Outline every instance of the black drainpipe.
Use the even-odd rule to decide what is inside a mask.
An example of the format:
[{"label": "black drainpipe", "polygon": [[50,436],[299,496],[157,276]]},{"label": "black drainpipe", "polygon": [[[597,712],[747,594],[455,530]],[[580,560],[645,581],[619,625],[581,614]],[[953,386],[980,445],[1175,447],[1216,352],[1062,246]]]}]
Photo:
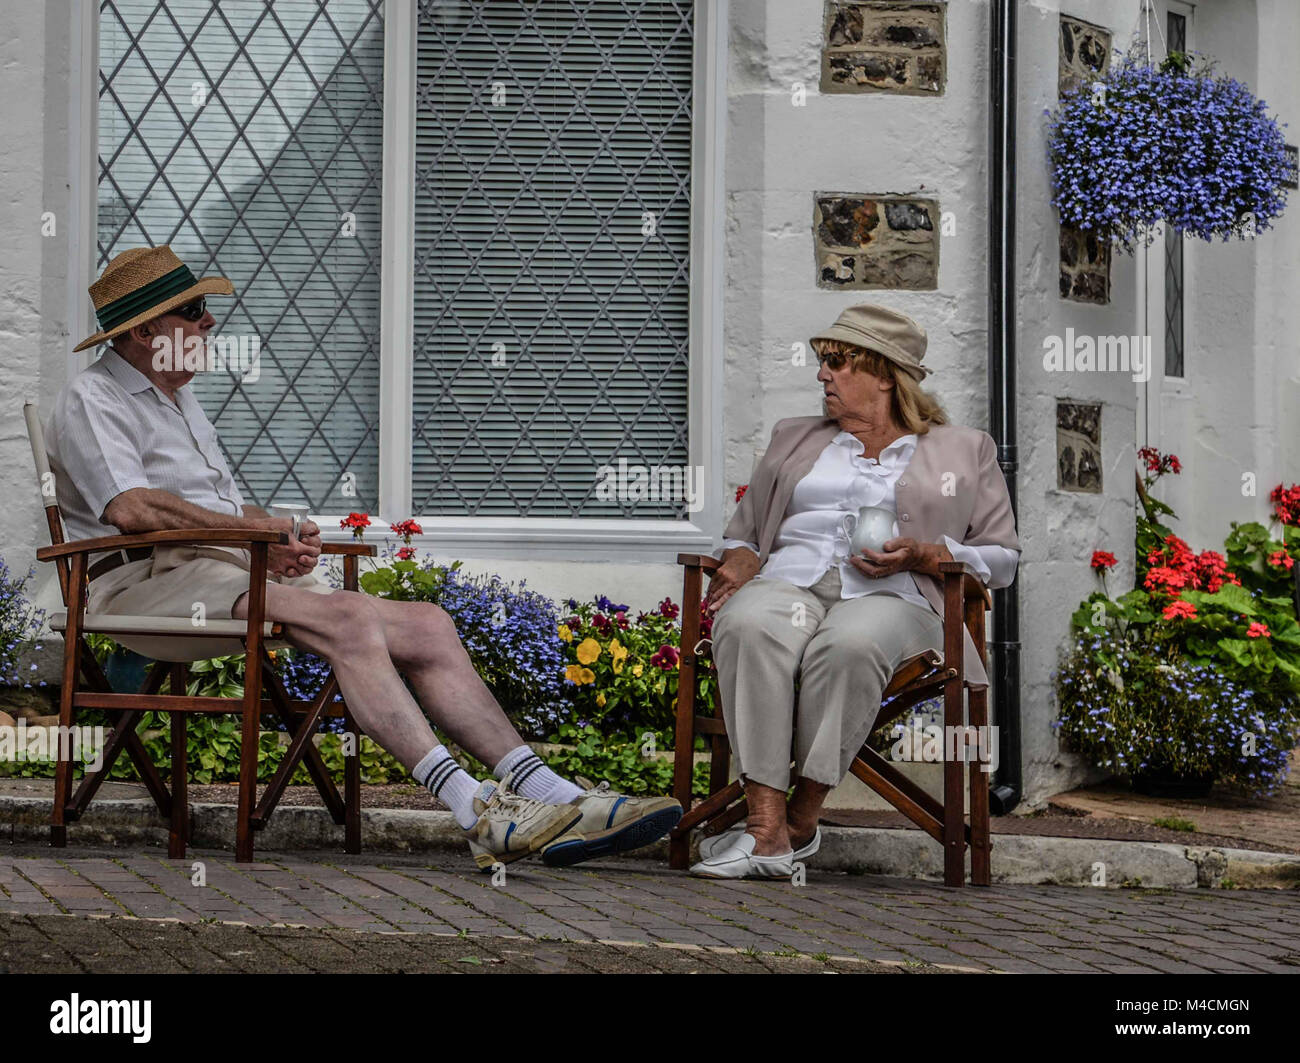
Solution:
[{"label": "black drainpipe", "polygon": [[[997,445],[998,461],[1007,483],[1013,510],[1017,511],[1016,352],[1015,215],[1016,75],[1016,0],[990,0],[990,58],[988,321],[989,431]],[[1011,812],[1021,800],[1023,784],[1021,759],[1019,601],[1016,582],[1010,587],[993,592],[993,630],[989,641],[996,720],[999,730],[999,765],[991,792],[991,810],[999,816]]]}]

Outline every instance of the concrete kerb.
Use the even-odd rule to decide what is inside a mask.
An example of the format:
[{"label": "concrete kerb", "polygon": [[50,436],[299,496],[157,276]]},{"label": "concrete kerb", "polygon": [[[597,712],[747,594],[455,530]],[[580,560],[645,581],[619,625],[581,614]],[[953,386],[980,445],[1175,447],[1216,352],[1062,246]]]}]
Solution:
[{"label": "concrete kerb", "polygon": [[[1170,888],[1300,888],[1300,855],[1163,843],[999,834],[994,839],[993,878],[998,884]],[[936,881],[942,879],[941,848],[922,832],[898,829],[822,827],[823,847],[809,865],[812,869]],[[464,851],[464,836],[451,814],[443,811],[363,809],[362,851],[404,853]],[[97,799],[86,816],[68,827],[70,853],[78,846],[166,847],[168,826],[148,799]],[[281,806],[256,840],[261,852],[343,849],[343,831],[321,807]],[[0,832],[7,833],[11,844],[47,841],[51,800],[34,796],[0,795]],[[236,806],[227,804],[192,804],[192,844],[197,848],[228,849],[234,843]],[[633,857],[666,863],[666,841],[633,853]]]}]

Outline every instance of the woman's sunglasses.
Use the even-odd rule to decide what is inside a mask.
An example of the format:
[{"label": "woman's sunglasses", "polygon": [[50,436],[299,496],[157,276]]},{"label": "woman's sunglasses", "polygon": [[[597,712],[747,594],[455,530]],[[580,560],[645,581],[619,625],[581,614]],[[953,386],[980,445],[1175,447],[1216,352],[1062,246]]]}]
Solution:
[{"label": "woman's sunglasses", "polygon": [[851,356],[843,351],[832,351],[834,352],[820,353],[817,354],[819,366],[824,365],[828,366],[832,371],[838,371],[848,362]]},{"label": "woman's sunglasses", "polygon": [[205,297],[201,297],[193,302],[176,308],[170,312],[178,315],[192,322],[197,322],[202,319],[206,312],[206,306]]}]

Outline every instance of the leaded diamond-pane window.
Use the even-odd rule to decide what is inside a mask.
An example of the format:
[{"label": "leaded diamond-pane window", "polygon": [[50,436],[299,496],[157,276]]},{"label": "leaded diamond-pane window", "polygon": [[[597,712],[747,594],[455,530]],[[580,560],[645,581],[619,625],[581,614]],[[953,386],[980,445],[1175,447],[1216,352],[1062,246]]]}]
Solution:
[{"label": "leaded diamond-pane window", "polygon": [[670,501],[603,501],[597,497],[598,468],[605,465],[682,466],[687,462],[688,290],[693,49],[691,0],[553,0],[521,2],[422,0],[418,15],[415,195],[415,287],[412,496],[418,514],[554,517],[682,517],[685,507]]},{"label": "leaded diamond-pane window", "polygon": [[236,0],[219,4],[208,0],[106,0],[100,7],[99,266],[126,247],[169,243],[196,273],[220,272],[232,280],[236,295],[208,301],[222,335],[260,342],[256,372],[199,373],[192,386],[217,430],[246,500],[257,504],[303,499],[318,513],[378,508],[379,308],[383,77],[383,0]]}]

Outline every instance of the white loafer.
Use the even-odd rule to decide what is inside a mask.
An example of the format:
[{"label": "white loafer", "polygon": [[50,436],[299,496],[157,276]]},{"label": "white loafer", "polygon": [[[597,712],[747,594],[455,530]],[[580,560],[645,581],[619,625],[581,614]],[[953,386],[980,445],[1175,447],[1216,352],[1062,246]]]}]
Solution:
[{"label": "white loafer", "polygon": [[754,836],[742,831],[732,843],[692,866],[689,871],[696,876],[720,879],[738,879],[750,877],[789,878],[793,872],[793,852],[772,856],[758,856],[753,853],[756,842]]},{"label": "white loafer", "polygon": [[[707,860],[731,845],[745,830],[745,824],[743,823],[715,836],[702,839],[699,843],[699,853],[702,860]],[[793,851],[792,861],[807,859],[819,851],[821,840],[820,827],[818,826],[809,842],[805,846]]]}]

